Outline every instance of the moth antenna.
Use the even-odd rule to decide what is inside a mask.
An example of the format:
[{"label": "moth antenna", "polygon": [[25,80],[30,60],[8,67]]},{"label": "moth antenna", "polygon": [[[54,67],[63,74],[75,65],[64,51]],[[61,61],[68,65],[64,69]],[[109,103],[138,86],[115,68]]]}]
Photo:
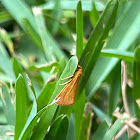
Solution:
[{"label": "moth antenna", "polygon": [[88,51],[83,59],[82,64],[81,62],[81,67],[85,61],[86,58],[89,53]]},{"label": "moth antenna", "polygon": [[72,80],[71,78],[70,80],[66,82],[61,84],[60,82],[59,84],[60,86],[65,85],[71,82]]},{"label": "moth antenna", "polygon": [[61,80],[65,80],[73,77],[75,75],[73,75],[66,77],[61,79]]}]

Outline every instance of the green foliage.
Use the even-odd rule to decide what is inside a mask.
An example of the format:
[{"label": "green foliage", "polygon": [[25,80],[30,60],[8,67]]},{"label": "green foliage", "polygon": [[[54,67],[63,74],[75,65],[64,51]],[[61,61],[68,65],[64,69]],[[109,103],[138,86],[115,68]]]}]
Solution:
[{"label": "green foliage", "polygon": [[105,120],[100,124],[100,125],[93,136],[92,136],[91,140],[98,139],[98,140],[102,140],[106,133],[109,128],[109,126]]},{"label": "green foliage", "polygon": [[81,56],[83,51],[83,17],[81,5],[81,1],[79,1],[77,5],[77,11],[76,15],[77,13],[76,22],[76,32],[77,36],[76,45],[76,54],[79,59],[80,59]]},{"label": "green foliage", "polygon": [[16,86],[16,91],[15,89],[16,93],[16,114],[15,129],[15,139],[18,139],[20,134],[21,133],[24,126],[26,122],[27,114],[27,91],[25,87],[25,83],[23,78],[22,75],[19,75],[18,79],[17,77]]},{"label": "green foliage", "polygon": [[46,134],[45,139],[46,140],[59,139],[57,140],[66,139],[67,135],[68,127],[68,120],[67,116],[62,115],[60,116],[54,121],[48,134]]},{"label": "green foliage", "polygon": [[[139,8],[140,0],[126,0],[122,1],[114,0],[107,1],[107,0],[100,1],[96,0],[86,1],[82,0],[78,1],[66,0],[67,1],[58,0],[54,1],[36,0],[27,1],[11,0],[1,0],[0,13],[0,105],[0,139],[31,140],[95,140],[127,139],[139,139],[140,127],[140,46],[139,36],[140,32],[140,12]],[[69,81],[71,76],[75,73],[78,64],[82,66],[83,72],[77,92],[74,105],[68,106],[58,106],[55,99],[65,86],[61,84]],[[125,64],[120,62],[125,60]],[[126,124],[127,129],[123,128]]]},{"label": "green foliage", "polygon": [[3,109],[5,113],[7,120],[8,124],[10,125],[14,125],[15,123],[15,111],[14,107],[12,103],[12,99],[10,95],[9,90],[7,85],[2,85],[1,89],[2,87],[3,99],[2,101],[3,105]]}]

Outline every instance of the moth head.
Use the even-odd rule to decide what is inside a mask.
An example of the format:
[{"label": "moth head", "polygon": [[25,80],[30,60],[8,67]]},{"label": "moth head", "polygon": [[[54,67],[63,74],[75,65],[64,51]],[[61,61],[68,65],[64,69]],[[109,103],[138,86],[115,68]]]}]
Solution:
[{"label": "moth head", "polygon": [[79,65],[77,67],[78,70],[83,68]]}]

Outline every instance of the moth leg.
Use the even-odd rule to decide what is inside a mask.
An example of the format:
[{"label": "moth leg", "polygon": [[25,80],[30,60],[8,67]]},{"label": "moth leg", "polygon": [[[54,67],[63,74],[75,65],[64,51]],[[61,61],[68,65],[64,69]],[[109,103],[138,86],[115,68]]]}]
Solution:
[{"label": "moth leg", "polygon": [[71,82],[72,80],[71,78],[70,80],[66,82],[61,84],[60,82],[59,84],[60,86],[65,85]]},{"label": "moth leg", "polygon": [[68,79],[73,77],[75,75],[73,75],[60,79],[63,80]]}]

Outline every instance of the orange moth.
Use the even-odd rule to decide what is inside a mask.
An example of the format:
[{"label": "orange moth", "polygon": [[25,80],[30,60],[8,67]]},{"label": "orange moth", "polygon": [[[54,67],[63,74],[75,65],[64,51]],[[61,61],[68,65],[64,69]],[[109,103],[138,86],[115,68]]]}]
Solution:
[{"label": "orange moth", "polygon": [[76,70],[74,74],[71,76],[67,77],[63,79],[60,80],[64,80],[70,78],[70,80],[68,82],[61,84],[58,85],[66,85],[61,91],[58,96],[57,96],[55,100],[57,102],[55,103],[59,105],[68,106],[74,104],[75,100],[76,94],[80,80],[80,79],[82,75],[82,67],[79,65],[78,65]]}]

